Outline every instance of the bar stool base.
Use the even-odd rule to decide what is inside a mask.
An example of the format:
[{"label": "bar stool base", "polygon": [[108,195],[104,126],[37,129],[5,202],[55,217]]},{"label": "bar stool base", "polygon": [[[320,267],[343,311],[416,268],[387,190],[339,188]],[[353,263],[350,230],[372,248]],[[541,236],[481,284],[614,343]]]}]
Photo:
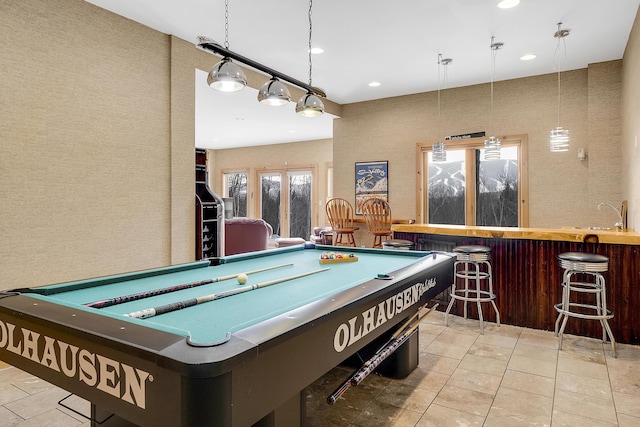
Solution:
[{"label": "bar stool base", "polygon": [[[490,250],[488,247],[475,245],[468,245],[454,248],[453,252],[457,253],[457,260],[454,265],[455,273],[454,283],[452,284],[450,294],[450,301],[445,312],[445,326],[449,326],[449,313],[455,301],[464,301],[464,318],[468,319],[467,306],[469,302],[476,303],[480,326],[480,333],[484,334],[484,321],[481,303],[490,303],[496,314],[496,323],[499,328],[500,324],[500,315],[497,307],[495,303],[496,296],[492,287],[492,282],[491,265],[489,261]],[[464,287],[458,288],[457,284]],[[486,284],[485,288],[482,284]]]},{"label": "bar stool base", "polygon": [[[554,309],[558,312],[554,330],[555,334],[559,339],[559,350],[562,350],[563,335],[567,322],[570,317],[588,320],[598,320],[601,324],[603,332],[602,342],[606,343],[608,337],[611,344],[613,357],[617,357],[615,340],[609,324],[608,320],[614,317],[613,312],[606,307],[606,288],[605,277],[600,273],[608,270],[608,258],[599,255],[570,252],[559,254],[560,265],[564,269],[562,287],[562,302],[554,305]],[[571,302],[571,294],[592,294],[595,298],[595,304],[590,304]],[[590,275],[594,281],[585,281]],[[581,280],[572,280],[576,276]]]}]

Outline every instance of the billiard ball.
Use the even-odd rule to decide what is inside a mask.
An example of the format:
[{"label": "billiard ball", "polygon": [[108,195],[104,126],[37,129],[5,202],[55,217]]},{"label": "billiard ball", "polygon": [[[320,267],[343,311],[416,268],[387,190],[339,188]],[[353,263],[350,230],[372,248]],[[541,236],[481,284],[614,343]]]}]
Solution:
[{"label": "billiard ball", "polygon": [[248,278],[247,274],[243,273],[241,273],[237,276],[237,280],[239,284],[243,284],[247,283],[248,279]]}]

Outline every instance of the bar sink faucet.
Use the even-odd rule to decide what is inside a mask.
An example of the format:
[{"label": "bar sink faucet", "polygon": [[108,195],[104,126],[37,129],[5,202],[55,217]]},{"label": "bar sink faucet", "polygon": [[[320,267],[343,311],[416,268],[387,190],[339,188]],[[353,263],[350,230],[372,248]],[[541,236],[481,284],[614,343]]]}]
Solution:
[{"label": "bar sink faucet", "polygon": [[618,223],[617,221],[614,225],[616,231],[623,231],[623,221],[621,212],[615,207],[611,204],[603,202],[598,204],[597,209],[601,210],[603,206],[607,206],[614,210],[616,213],[618,217]]}]

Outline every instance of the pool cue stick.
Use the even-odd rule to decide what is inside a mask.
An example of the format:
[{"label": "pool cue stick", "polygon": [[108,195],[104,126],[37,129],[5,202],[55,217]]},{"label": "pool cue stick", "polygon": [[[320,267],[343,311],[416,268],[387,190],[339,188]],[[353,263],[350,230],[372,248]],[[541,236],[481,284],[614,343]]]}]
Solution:
[{"label": "pool cue stick", "polygon": [[[419,310],[406,321],[392,336],[384,345],[380,347],[368,361],[336,389],[333,393],[328,396],[327,401],[328,404],[334,404],[339,398],[343,394],[353,385],[357,385],[362,381],[363,377],[358,381],[354,381],[357,375],[361,374],[361,371],[370,364],[372,359],[374,359],[392,345],[400,340],[403,335],[410,330],[411,331],[400,343],[395,346],[394,350],[398,348],[408,338],[418,325],[421,320],[434,309],[436,308],[438,304],[436,304],[420,317],[421,310]],[[385,359],[381,359],[371,371],[381,363]],[[392,352],[389,352],[384,358],[388,357]]]},{"label": "pool cue stick", "polygon": [[399,334],[395,340],[378,352],[361,367],[351,378],[351,385],[356,386],[365,378],[398,348],[406,341],[407,341],[419,325],[422,320],[436,308],[438,303],[421,315],[418,316],[413,322],[409,324],[403,332]]},{"label": "pool cue stick", "polygon": [[124,314],[124,316],[134,318],[148,318],[189,307],[239,294],[291,280],[329,270],[329,267],[283,278],[246,286],[214,294],[211,294],[187,300],[176,302],[153,308],[146,309]]},{"label": "pool cue stick", "polygon": [[[241,273],[237,273],[206,280],[171,286],[164,288],[141,292],[124,296],[116,297],[104,300],[83,304],[84,306],[98,309],[129,302],[164,294],[205,285],[235,278]],[[288,263],[286,264],[278,265],[250,271],[243,273],[248,275],[292,265],[294,263]]]}]

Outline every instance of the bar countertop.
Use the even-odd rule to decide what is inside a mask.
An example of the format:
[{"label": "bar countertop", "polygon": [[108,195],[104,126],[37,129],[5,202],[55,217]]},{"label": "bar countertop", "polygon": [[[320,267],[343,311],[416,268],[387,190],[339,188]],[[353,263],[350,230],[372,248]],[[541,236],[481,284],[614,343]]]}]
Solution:
[{"label": "bar countertop", "polygon": [[392,231],[397,232],[475,237],[513,239],[540,240],[575,242],[634,245],[640,245],[640,234],[631,229],[621,231],[601,229],[595,229],[584,227],[542,228],[494,227],[427,224],[402,224],[392,224]]}]

